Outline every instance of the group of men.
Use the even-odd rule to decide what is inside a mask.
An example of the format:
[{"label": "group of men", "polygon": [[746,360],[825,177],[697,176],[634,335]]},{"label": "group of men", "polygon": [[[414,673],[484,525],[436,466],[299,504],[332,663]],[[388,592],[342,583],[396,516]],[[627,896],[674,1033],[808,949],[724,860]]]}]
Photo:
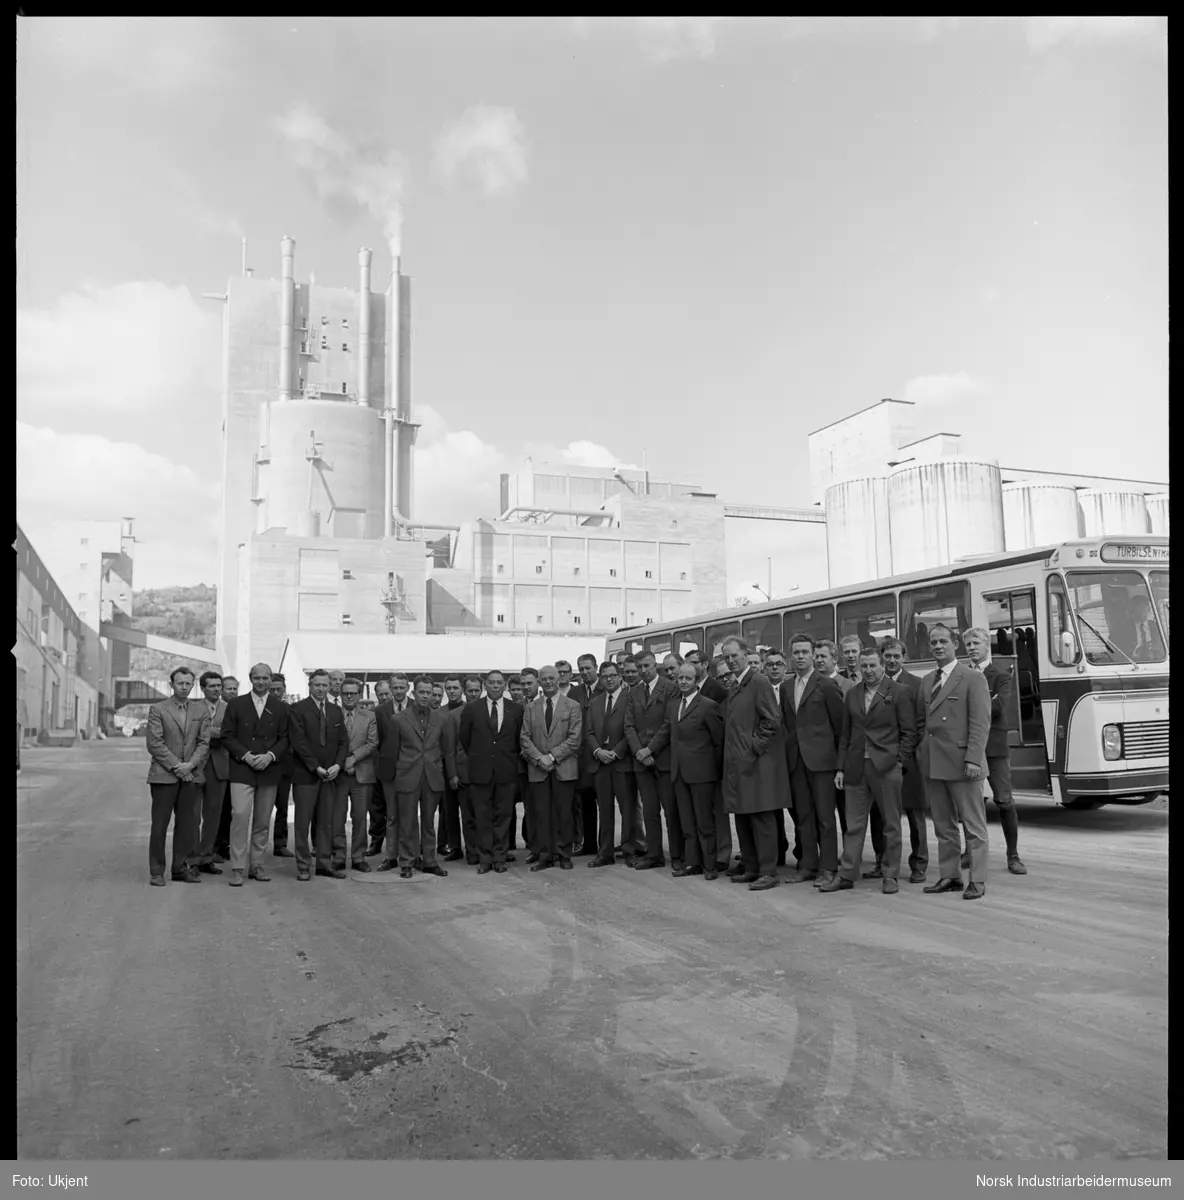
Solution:
[{"label": "group of men", "polygon": [[[1023,875],[1006,743],[1012,677],[991,665],[989,634],[973,628],[962,635],[969,662],[957,659],[954,633],[941,624],[930,631],[930,652],[938,668],[923,679],[903,670],[904,645],[892,638],[870,647],[845,639],[840,670],[835,643],[796,634],[786,653],[728,638],[713,661],[696,649],[658,661],[651,651],[600,664],[589,654],[578,659],[578,680],[567,662],[505,674],[412,681],[397,673],[375,687],[375,707],[362,703],[363,684],[339,671],[314,671],[307,698],[288,703],[283,678],[261,663],[250,670],[250,692],[239,697],[237,680],[208,670],[200,678],[201,699],[189,700],[195,677],[186,667],[172,672],[173,697],[152,707],[148,724],[152,818],[149,853],[152,885],[165,885],[165,839],[175,813],[171,878],[191,883],[230,866],[230,885],[269,880],[265,857],[294,858],[298,880],[372,870],[366,859],[381,856],[377,870],[448,876],[442,861],[466,861],[481,873],[506,871],[517,847],[517,806],[530,870],[573,869],[573,857],[588,857],[588,867],[660,868],[669,860],[674,877],[728,878],[758,891],[778,886],[792,846],[794,864],[786,882],[813,882],[823,894],[852,888],[861,875],[895,894],[903,855],[902,820],[910,826],[909,883],[924,883],[929,862],[926,817],[931,816],[938,841],[940,877],[926,892],[984,896],[988,856],[983,777],[1000,812],[1009,870]],[[869,820],[876,865],[860,870]],[[732,820],[741,853],[732,863]],[[294,848],[287,846],[290,801]]]}]

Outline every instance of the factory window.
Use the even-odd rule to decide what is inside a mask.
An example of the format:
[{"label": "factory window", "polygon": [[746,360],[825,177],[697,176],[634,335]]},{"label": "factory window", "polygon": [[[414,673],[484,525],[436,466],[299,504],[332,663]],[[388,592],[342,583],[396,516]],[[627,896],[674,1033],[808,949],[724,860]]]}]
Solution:
[{"label": "factory window", "polygon": [[347,568],[342,570],[342,580],[353,580],[352,570]]},{"label": "factory window", "polygon": [[580,569],[578,566],[573,568],[573,575],[577,577],[580,573]]},{"label": "factory window", "polygon": [[341,617],[341,623],[344,625],[348,625],[352,624],[352,618],[350,614],[343,613]]},{"label": "factory window", "polygon": [[536,615],[536,624],[542,624],[544,619],[542,615]]},{"label": "factory window", "polygon": [[615,626],[618,624],[618,619],[615,615],[609,618],[610,622],[610,625]]},{"label": "factory window", "polygon": [[609,574],[612,578],[617,576],[617,568],[609,568]]},{"label": "factory window", "polygon": [[579,615],[573,617],[573,622],[575,625],[579,625],[582,623],[581,618]]},{"label": "factory window", "polygon": [[540,565],[536,565],[535,570],[536,574],[543,574],[543,567]]},{"label": "factory window", "polygon": [[341,393],[346,396],[347,393],[347,382],[342,382],[341,389]]},{"label": "factory window", "polygon": [[504,623],[504,614],[496,614],[496,623]]},{"label": "factory window", "polygon": [[328,350],[328,342],[327,338],[323,337],[321,343],[321,350]]},{"label": "factory window", "polygon": [[86,546],[84,545],[89,545],[89,538],[85,537],[80,539],[80,544]]},{"label": "factory window", "polygon": [[321,321],[322,326],[327,326],[329,322],[329,318],[326,316],[322,316]]},{"label": "factory window", "polygon": [[305,355],[309,355],[309,344],[307,339],[301,341],[300,350],[300,354]]},{"label": "factory window", "polygon": [[343,317],[342,322],[342,327],[348,329],[348,319]]},{"label": "factory window", "polygon": [[644,573],[645,578],[649,579],[653,577],[653,574],[651,570],[646,570]]},{"label": "factory window", "polygon": [[342,345],[342,351],[344,352],[348,352],[348,343],[343,342]]},{"label": "factory window", "polygon": [[504,574],[504,564],[499,563],[496,567],[496,574]]},{"label": "factory window", "polygon": [[680,572],[679,577],[680,581],[685,581],[687,577],[686,572]]}]

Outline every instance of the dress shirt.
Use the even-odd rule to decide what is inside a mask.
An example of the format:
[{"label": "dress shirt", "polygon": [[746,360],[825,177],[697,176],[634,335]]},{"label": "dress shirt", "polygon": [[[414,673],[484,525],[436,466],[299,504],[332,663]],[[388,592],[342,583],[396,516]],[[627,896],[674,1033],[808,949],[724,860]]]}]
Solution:
[{"label": "dress shirt", "polygon": [[263,714],[268,697],[268,693],[261,696],[252,690],[251,694],[257,716],[261,718]]},{"label": "dress shirt", "polygon": [[797,711],[801,701],[802,696],[809,681],[814,672],[814,667],[804,675],[795,675],[794,686],[794,711]]},{"label": "dress shirt", "polygon": [[502,707],[503,699],[495,701],[491,699],[487,698],[488,710],[493,726],[495,733],[500,729],[504,719]]},{"label": "dress shirt", "polygon": [[656,675],[654,679],[647,684],[647,699],[652,697],[654,691],[661,676]]}]

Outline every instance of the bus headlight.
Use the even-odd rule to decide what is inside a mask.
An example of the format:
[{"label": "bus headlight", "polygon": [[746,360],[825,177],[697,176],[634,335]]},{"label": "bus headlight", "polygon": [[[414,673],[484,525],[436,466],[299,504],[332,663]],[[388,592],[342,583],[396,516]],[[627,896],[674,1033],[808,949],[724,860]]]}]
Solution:
[{"label": "bus headlight", "polygon": [[1122,756],[1122,739],[1120,725],[1110,724],[1102,727],[1102,745],[1104,759],[1110,761],[1119,760]]}]

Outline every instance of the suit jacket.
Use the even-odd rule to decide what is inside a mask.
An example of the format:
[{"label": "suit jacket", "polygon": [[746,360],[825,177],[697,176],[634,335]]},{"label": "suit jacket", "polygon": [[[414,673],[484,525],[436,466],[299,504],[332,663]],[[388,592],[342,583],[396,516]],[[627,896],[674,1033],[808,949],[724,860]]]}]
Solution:
[{"label": "suit jacket", "polygon": [[700,689],[700,694],[720,705],[727,700],[729,694],[726,688],[715,678],[707,677]]},{"label": "suit jacket", "polygon": [[731,813],[750,814],[777,810],[789,805],[790,797],[785,750],[785,735],[775,691],[765,676],[750,668],[741,682],[722,707],[724,721],[723,772],[722,792],[726,809]]},{"label": "suit jacket", "polygon": [[[470,781],[468,771],[468,760],[466,752],[459,742],[459,724],[466,705],[448,712],[446,721],[441,733],[445,776],[446,780],[457,779],[460,787],[467,787]],[[515,765],[516,779],[519,766],[517,761]]]},{"label": "suit jacket", "polygon": [[920,695],[922,682],[921,678],[903,669],[893,681],[898,687],[906,688],[911,698],[916,729],[916,739],[910,756],[903,763],[904,774],[902,789],[902,802],[905,809],[927,809],[927,803],[922,776],[915,757],[923,724]]},{"label": "suit jacket", "polygon": [[843,722],[843,692],[833,679],[824,677],[815,669],[809,677],[799,708],[796,713],[793,706],[796,676],[787,679],[780,687],[780,701],[786,733],[787,762],[791,773],[801,763],[809,771],[835,771],[838,765],[837,748]]},{"label": "suit jacket", "polygon": [[[639,683],[631,690],[625,716],[625,731],[631,751],[635,754],[644,747],[651,749],[656,769],[667,772],[670,768],[669,746],[656,741],[666,716],[667,706],[672,699],[679,697],[677,686],[664,677],[659,676],[651,694],[645,682]],[[649,769],[638,763],[635,769],[639,771]]]},{"label": "suit jacket", "polygon": [[961,781],[965,779],[964,768],[966,763],[975,763],[985,771],[986,747],[991,717],[990,690],[985,676],[958,661],[940,691],[934,694],[936,671],[926,675],[922,682],[918,712],[919,747],[917,757],[923,776],[934,780]]},{"label": "suit jacket", "polygon": [[[607,692],[602,691],[593,696],[586,710],[583,737],[586,754],[590,760],[588,771],[592,777],[602,769],[611,769],[617,773],[633,773],[634,761],[625,732],[625,715],[629,702],[629,690],[622,686],[617,692],[613,708],[606,721],[605,713],[608,697]],[[617,758],[612,764],[603,764],[592,754],[596,748],[616,752]]]},{"label": "suit jacket", "polygon": [[553,754],[555,759],[554,772],[559,780],[577,780],[579,773],[579,755],[582,733],[582,712],[579,704],[568,697],[555,695],[552,726],[549,734],[545,727],[545,712],[546,698],[540,695],[539,699],[526,707],[521,729],[521,746],[528,763],[528,778],[531,783],[544,781],[548,772],[538,764],[544,754]]},{"label": "suit jacket", "polygon": [[850,688],[844,697],[843,720],[838,749],[839,769],[843,771],[845,785],[862,783],[869,756],[875,772],[885,774],[895,766],[902,765],[912,754],[916,741],[915,707],[910,691],[884,677],[877,688],[870,707],[865,709],[865,689],[863,685]]},{"label": "suit jacket", "polygon": [[343,767],[349,749],[342,711],[328,699],[325,703],[325,744],[321,746],[319,736],[319,710],[315,701],[310,696],[293,704],[289,710],[289,734],[293,751],[292,786],[302,786],[321,783],[315,768]]},{"label": "suit jacket", "polygon": [[393,784],[396,793],[418,793],[425,778],[430,791],[444,792],[444,731],[449,715],[447,711],[437,708],[428,710],[426,722],[422,722],[413,704],[407,711],[391,715],[384,713],[380,719],[388,724],[385,732],[380,728],[380,747],[377,771],[378,777]]},{"label": "suit jacket", "polygon": [[719,780],[724,738],[723,720],[720,705],[694,691],[685,715],[678,719],[683,700],[681,695],[670,703],[657,740],[670,748],[669,759],[672,780],[682,779],[687,784],[711,783]]},{"label": "suit jacket", "polygon": [[480,698],[465,705],[460,714],[457,730],[458,741],[467,758],[469,783],[481,786],[514,784],[518,779],[524,707],[503,696],[501,720],[496,735],[490,720],[488,698]]},{"label": "suit jacket", "polygon": [[1011,672],[997,667],[992,660],[981,673],[987,681],[991,699],[991,723],[986,746],[987,758],[1010,756],[1008,719],[1012,707],[1015,688]]},{"label": "suit jacket", "polygon": [[837,673],[831,677],[838,685],[845,696],[852,688],[856,686],[856,681],[840,673]]},{"label": "suit jacket", "polygon": [[[376,777],[375,772],[378,744],[377,720],[374,713],[358,706],[353,710],[352,721],[352,732],[346,727],[347,741],[347,756],[352,756],[354,760],[354,777],[359,784],[372,784]],[[342,717],[344,726],[346,714],[343,708]]]},{"label": "suit jacket", "polygon": [[[286,774],[284,762],[289,749],[290,707],[268,694],[262,715],[257,716],[251,691],[229,701],[222,722],[222,743],[230,755],[229,774],[230,781],[248,784],[278,784]],[[277,758],[262,771],[255,770],[242,761],[247,753],[261,754],[270,752]]]},{"label": "suit jacket", "polygon": [[173,784],[181,782],[172,769],[183,762],[191,763],[195,783],[204,783],[204,768],[209,752],[211,722],[207,703],[204,699],[187,701],[184,729],[172,699],[153,704],[149,711],[146,736],[147,749],[151,759],[147,780],[151,784]]},{"label": "suit jacket", "polygon": [[209,752],[205,772],[207,782],[210,778],[225,781],[229,779],[229,754],[222,744],[221,737],[221,726],[228,702],[220,698],[216,705],[214,713],[211,718]]}]

